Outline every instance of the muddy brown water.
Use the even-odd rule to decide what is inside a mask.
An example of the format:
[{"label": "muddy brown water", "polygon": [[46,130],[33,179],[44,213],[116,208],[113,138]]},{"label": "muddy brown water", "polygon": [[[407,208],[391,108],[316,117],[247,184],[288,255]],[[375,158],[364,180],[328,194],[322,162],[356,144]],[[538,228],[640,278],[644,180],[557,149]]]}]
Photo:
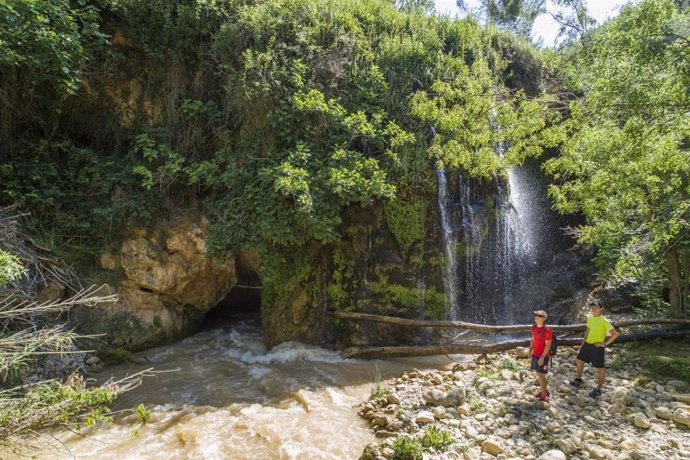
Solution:
[{"label": "muddy brown water", "polygon": [[136,358],[148,360],[147,366],[129,363],[109,368],[101,374],[119,377],[137,372],[150,366],[161,373],[144,380],[141,386],[121,396],[112,409],[119,410],[133,408],[142,403],[151,411],[151,419],[143,425],[132,412],[115,417],[112,424],[100,426],[87,432],[54,431],[42,439],[43,450],[29,454],[42,459],[253,459],[357,459],[366,445],[376,439],[357,413],[357,406],[368,398],[376,383],[411,369],[449,369],[462,356],[388,360],[343,360],[338,352],[298,343],[284,343],[268,351],[262,341],[262,331],[256,322],[242,321],[229,326],[203,331],[172,345],[139,353]]}]

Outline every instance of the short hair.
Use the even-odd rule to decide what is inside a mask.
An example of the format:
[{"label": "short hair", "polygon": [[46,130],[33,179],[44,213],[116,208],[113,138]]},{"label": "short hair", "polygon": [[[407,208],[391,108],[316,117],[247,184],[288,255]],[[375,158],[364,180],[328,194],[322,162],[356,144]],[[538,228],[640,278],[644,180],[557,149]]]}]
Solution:
[{"label": "short hair", "polygon": [[591,300],[590,300],[588,305],[591,306],[595,306],[601,308],[602,306],[602,305],[599,299],[593,299]]}]

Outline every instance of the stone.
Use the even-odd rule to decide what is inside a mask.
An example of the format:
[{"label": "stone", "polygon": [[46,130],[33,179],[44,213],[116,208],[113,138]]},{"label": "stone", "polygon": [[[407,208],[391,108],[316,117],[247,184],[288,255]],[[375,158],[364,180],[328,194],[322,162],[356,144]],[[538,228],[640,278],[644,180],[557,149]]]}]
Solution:
[{"label": "stone", "polygon": [[394,393],[391,393],[386,396],[386,399],[389,404],[395,404],[399,405],[401,402],[400,398]]},{"label": "stone", "polygon": [[473,447],[473,448],[466,450],[463,454],[465,460],[478,460],[480,459],[482,455],[482,451],[481,447],[477,446]]},{"label": "stone", "polygon": [[570,454],[578,450],[578,445],[571,439],[567,438],[558,439],[555,443],[560,449],[561,453]]},{"label": "stone", "polygon": [[624,438],[619,444],[620,447],[626,450],[636,450],[641,448],[641,444],[635,439],[631,438]]},{"label": "stone", "polygon": [[482,450],[494,456],[496,456],[502,452],[503,448],[500,442],[497,438],[491,437],[486,438],[481,444]]},{"label": "stone", "polygon": [[690,404],[690,394],[683,394],[675,393],[677,394],[672,394],[672,396],[673,400],[682,402]]},{"label": "stone", "polygon": [[636,427],[643,429],[648,429],[651,425],[651,423],[647,417],[647,416],[641,413],[639,413],[634,416],[633,422]]},{"label": "stone", "polygon": [[463,403],[462,405],[458,406],[457,411],[460,414],[466,416],[470,416],[471,414],[471,406],[467,403]]},{"label": "stone", "polygon": [[671,419],[673,414],[671,410],[669,408],[662,406],[656,408],[655,413],[656,417],[657,417],[663,420],[669,420]]},{"label": "stone", "polygon": [[597,445],[598,446],[588,446],[588,450],[590,457],[599,460],[603,460],[608,458],[611,453],[611,451],[602,447]]},{"label": "stone", "polygon": [[678,408],[673,412],[672,416],[672,420],[677,423],[684,425],[690,429],[690,408]]},{"label": "stone", "polygon": [[420,411],[416,416],[414,420],[417,423],[431,423],[435,421],[435,417],[434,417],[433,413],[432,413],[428,411]]},{"label": "stone", "polygon": [[529,358],[529,351],[528,347],[517,347],[515,350],[515,354],[516,358],[523,359]]},{"label": "stone", "polygon": [[93,365],[97,364],[102,360],[97,356],[92,356],[86,360],[85,363],[87,365]]},{"label": "stone", "polygon": [[539,455],[538,460],[567,460],[567,457],[565,453],[559,450],[551,450],[544,452],[540,457]]}]

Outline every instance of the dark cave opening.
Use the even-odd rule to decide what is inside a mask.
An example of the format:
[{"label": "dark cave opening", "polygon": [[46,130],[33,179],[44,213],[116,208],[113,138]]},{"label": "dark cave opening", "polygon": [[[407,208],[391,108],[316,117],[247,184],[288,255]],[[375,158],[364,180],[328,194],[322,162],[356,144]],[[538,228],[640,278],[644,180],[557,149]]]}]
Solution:
[{"label": "dark cave opening", "polygon": [[255,271],[244,269],[241,265],[238,269],[238,278],[237,282],[226,296],[214,307],[207,313],[202,324],[202,329],[208,329],[221,327],[241,321],[260,322],[261,302],[261,281],[258,275]]}]

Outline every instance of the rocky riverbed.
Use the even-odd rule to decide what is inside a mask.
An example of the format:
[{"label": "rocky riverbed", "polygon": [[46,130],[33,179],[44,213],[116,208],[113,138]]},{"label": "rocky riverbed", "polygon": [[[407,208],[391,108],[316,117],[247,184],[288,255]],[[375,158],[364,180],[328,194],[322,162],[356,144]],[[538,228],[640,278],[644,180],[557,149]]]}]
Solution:
[{"label": "rocky riverbed", "polygon": [[[530,372],[526,349],[480,357],[471,362],[459,363],[450,371],[411,371],[381,383],[373,397],[361,406],[359,414],[368,421],[380,442],[370,444],[361,456],[363,460],[408,459],[617,459],[690,459],[690,386],[681,381],[649,378],[629,357],[625,349],[614,349],[608,352],[608,377],[601,396],[595,400],[588,395],[596,382],[596,370],[585,367],[584,385],[577,389],[568,385],[575,372],[575,349],[561,348],[549,375],[550,400],[547,404],[534,397],[538,387]],[[448,432],[445,443],[439,441],[439,429]]]}]

